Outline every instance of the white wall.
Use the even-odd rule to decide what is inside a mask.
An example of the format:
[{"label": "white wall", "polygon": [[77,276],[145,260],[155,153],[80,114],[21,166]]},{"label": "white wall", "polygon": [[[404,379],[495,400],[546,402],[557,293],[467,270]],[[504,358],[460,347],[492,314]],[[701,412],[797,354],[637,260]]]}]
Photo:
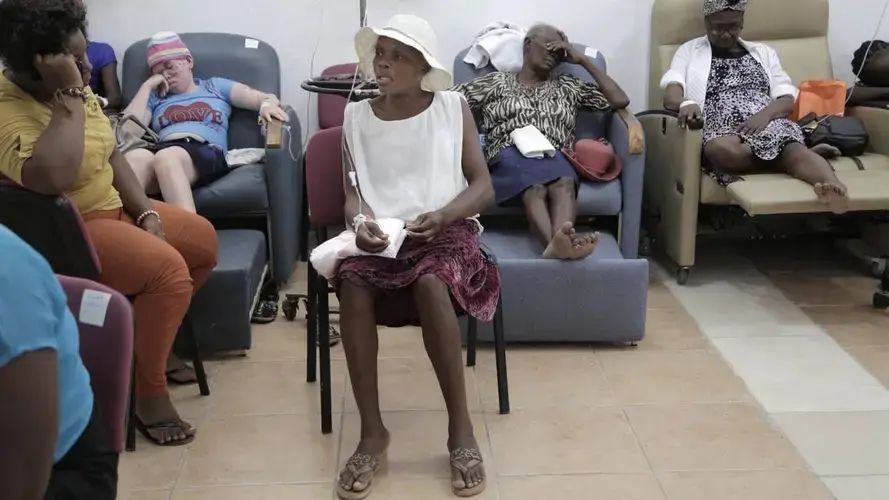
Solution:
[{"label": "white wall", "polygon": [[[231,32],[261,39],[275,47],[281,60],[283,75],[283,98],[297,109],[305,125],[310,96],[299,88],[300,82],[330,65],[353,60],[352,37],[358,24],[358,0],[151,0],[86,0],[89,10],[91,38],[112,44],[120,57],[129,44],[161,30]],[[438,33],[440,58],[448,66],[457,52],[466,45],[483,25],[492,20],[506,20],[525,25],[544,20],[562,28],[571,39],[596,47],[607,56],[610,72],[630,95],[635,111],[645,108],[651,0],[368,0],[369,24],[383,23],[395,12],[417,14],[429,20]],[[850,55],[874,30],[885,0],[832,0],[831,47],[837,76],[851,83]],[[889,21],[878,36],[889,40]]]}]

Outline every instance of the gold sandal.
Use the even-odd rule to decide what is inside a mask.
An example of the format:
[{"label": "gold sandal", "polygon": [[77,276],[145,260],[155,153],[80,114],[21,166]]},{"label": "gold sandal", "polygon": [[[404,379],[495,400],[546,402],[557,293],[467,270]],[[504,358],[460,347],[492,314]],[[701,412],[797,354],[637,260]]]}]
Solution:
[{"label": "gold sandal", "polygon": [[[468,472],[482,464],[483,460],[481,455],[477,449],[469,448],[458,448],[450,452],[450,466],[459,472],[461,477],[464,481]],[[459,497],[471,497],[477,495],[486,489],[486,476],[477,484],[471,487],[466,487],[460,488],[452,479],[452,492]]]},{"label": "gold sandal", "polygon": [[379,455],[372,455],[364,453],[355,452],[347,461],[343,469],[351,475],[353,484],[359,477],[370,472],[371,474],[369,482],[364,489],[358,491],[348,490],[343,487],[341,479],[342,471],[337,481],[336,492],[338,497],[343,500],[361,500],[367,498],[371,493],[375,486],[375,476],[380,469],[385,459],[386,453]]}]

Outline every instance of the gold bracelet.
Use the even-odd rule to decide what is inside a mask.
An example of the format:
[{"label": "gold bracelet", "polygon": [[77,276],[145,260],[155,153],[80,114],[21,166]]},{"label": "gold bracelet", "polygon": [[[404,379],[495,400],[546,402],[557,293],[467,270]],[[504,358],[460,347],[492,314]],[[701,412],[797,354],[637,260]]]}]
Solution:
[{"label": "gold bracelet", "polygon": [[65,99],[67,97],[73,97],[81,99],[85,104],[88,100],[88,95],[84,89],[79,87],[73,87],[69,88],[56,90],[53,94],[53,97],[51,101],[47,103],[51,108],[61,105],[69,114],[72,111]]}]

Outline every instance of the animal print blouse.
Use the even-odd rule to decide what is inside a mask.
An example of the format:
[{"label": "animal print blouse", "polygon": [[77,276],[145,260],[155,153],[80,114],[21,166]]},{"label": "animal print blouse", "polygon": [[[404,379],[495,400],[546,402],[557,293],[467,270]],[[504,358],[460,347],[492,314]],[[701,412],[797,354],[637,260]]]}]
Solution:
[{"label": "animal print blouse", "polygon": [[532,124],[541,131],[558,150],[572,145],[575,131],[577,109],[597,111],[610,110],[610,104],[595,84],[585,82],[573,76],[565,74],[554,75],[538,87],[530,87],[521,83],[515,73],[495,72],[457,86],[452,89],[463,94],[472,110],[481,114],[481,132],[485,134],[487,147],[486,155],[489,162],[501,151],[513,145],[510,134],[513,130]]}]

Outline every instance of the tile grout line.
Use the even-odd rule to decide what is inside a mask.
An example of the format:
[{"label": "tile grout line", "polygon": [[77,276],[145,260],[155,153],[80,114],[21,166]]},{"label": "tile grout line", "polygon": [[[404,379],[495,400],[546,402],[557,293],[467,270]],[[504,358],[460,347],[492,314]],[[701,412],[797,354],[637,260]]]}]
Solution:
[{"label": "tile grout line", "polygon": [[[860,477],[860,475],[836,476],[821,475],[816,472],[811,461],[796,444],[790,438],[781,425],[774,420],[773,416],[788,414],[839,413],[843,412],[804,411],[788,412],[771,412],[767,410],[761,400],[737,367],[731,362],[715,344],[714,339],[719,339],[723,337],[714,337],[711,332],[712,326],[706,326],[701,323],[685,302],[690,299],[678,284],[672,276],[662,281],[680,304],[692,318],[700,331],[722,360],[743,383],[754,399],[754,403],[767,418],[767,423],[774,429],[779,432],[804,460],[808,469],[821,483],[832,498],[837,498],[825,480],[830,477]],[[828,339],[842,354],[847,356],[861,369],[866,373],[876,379],[866,367],[842,345],[826,332],[822,326],[812,321],[815,330],[815,334],[791,336],[793,338]],[[781,289],[773,283],[769,277],[751,264],[749,271],[760,275],[768,286],[782,298],[786,300],[789,305],[808,317],[803,307],[789,299]],[[760,338],[764,339],[777,338],[768,336],[750,337],[739,336],[733,338]],[[850,410],[845,412],[862,412],[877,411],[869,408],[864,410]],[[889,390],[880,384],[884,389]]]}]

